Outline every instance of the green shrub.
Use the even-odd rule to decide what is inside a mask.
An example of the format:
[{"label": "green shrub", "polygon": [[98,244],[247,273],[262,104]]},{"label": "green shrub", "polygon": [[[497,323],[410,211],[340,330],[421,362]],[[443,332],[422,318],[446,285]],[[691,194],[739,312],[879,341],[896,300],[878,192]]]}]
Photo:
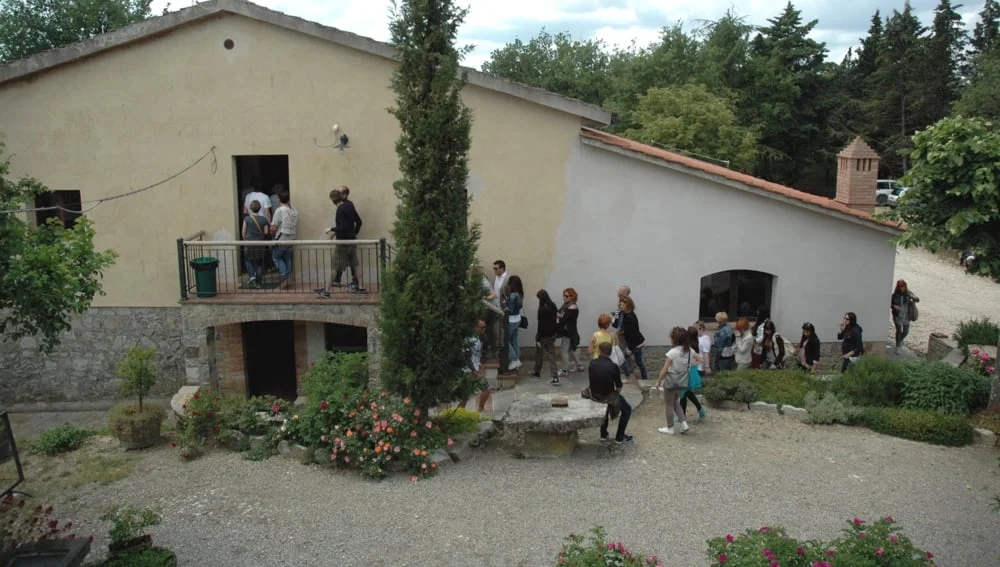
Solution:
[{"label": "green shrub", "polygon": [[862,356],[847,372],[834,379],[830,385],[830,389],[839,395],[841,399],[847,399],[859,406],[898,407],[903,400],[903,389],[907,372],[907,364],[880,356]]},{"label": "green shrub", "polygon": [[960,322],[954,335],[963,351],[968,354],[968,345],[996,345],[1000,340],[1000,325],[992,321],[987,317]]},{"label": "green shrub", "polygon": [[916,363],[907,365],[907,374],[904,386],[902,407],[909,409],[931,410],[955,415],[968,416],[970,411],[984,407],[988,401],[991,387],[990,379],[978,375],[966,369],[954,367],[944,362],[939,361],[930,363]]},{"label": "green shrub", "polygon": [[88,438],[95,433],[91,430],[80,428],[68,423],[45,431],[38,439],[30,443],[28,447],[31,451],[52,456],[76,450],[83,446]]},{"label": "green shrub", "polygon": [[179,440],[171,445],[179,445],[182,459],[186,461],[193,460],[202,454],[207,447],[224,442],[228,439],[230,430],[235,427],[239,413],[245,402],[239,397],[208,389],[197,392],[182,407],[184,414],[178,418],[177,433]]},{"label": "green shrub", "polygon": [[758,400],[758,395],[756,390],[752,384],[746,380],[720,374],[719,376],[706,381],[702,393],[706,399],[715,402],[720,402],[726,400],[730,400],[748,404]]},{"label": "green shrub", "polygon": [[844,529],[841,536],[829,542],[811,540],[801,541],[789,537],[783,528],[763,526],[758,529],[750,529],[739,535],[728,534],[708,541],[707,556],[713,567],[754,567],[772,565],[844,567],[849,566],[877,566],[911,567],[935,565],[932,554],[916,548],[890,515],[870,524],[856,517],[848,521],[849,527]]},{"label": "green shrub", "polygon": [[125,553],[110,557],[98,565],[101,567],[171,567],[176,565],[176,557],[174,553],[168,549],[157,547],[152,547],[133,552]]},{"label": "green shrub", "polygon": [[720,373],[719,378],[723,380],[742,380],[749,384],[755,391],[758,399],[766,402],[799,407],[803,406],[805,396],[809,391],[824,392],[827,384],[805,372],[797,369],[785,369],[783,370],[745,370]]},{"label": "green shrub", "polygon": [[478,413],[462,408],[456,408],[444,412],[432,419],[446,435],[455,435],[465,433],[477,433],[479,424],[484,418]]},{"label": "green shrub", "polygon": [[961,446],[972,442],[973,429],[967,418],[932,411],[891,408],[866,408],[863,417],[865,423],[875,432],[911,440],[947,446]]},{"label": "green shrub", "polygon": [[341,353],[327,352],[325,356],[316,361],[305,374],[302,383],[302,393],[309,398],[310,403],[326,400],[330,403],[337,403],[347,397],[355,396],[367,387],[368,377],[368,357],[366,353]]},{"label": "green shrub", "polygon": [[822,395],[822,399],[816,392],[809,392],[804,398],[804,406],[808,413],[808,422],[816,424],[830,424],[837,423],[850,425],[858,423],[863,412],[861,408],[845,404],[832,392],[828,392]]},{"label": "green shrub", "polygon": [[100,519],[111,523],[112,526],[108,534],[111,546],[116,548],[127,547],[131,541],[145,535],[146,528],[159,525],[163,519],[159,509],[155,508],[141,508],[134,506],[113,506],[106,509]]}]

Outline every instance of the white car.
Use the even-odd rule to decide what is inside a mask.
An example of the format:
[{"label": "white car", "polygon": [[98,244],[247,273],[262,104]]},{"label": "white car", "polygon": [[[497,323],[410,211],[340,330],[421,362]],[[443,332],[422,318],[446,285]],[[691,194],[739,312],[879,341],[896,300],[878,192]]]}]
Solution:
[{"label": "white car", "polygon": [[876,192],[876,206],[887,206],[892,195],[903,187],[895,180],[882,179],[877,181]]},{"label": "white car", "polygon": [[888,206],[895,208],[897,206],[899,199],[905,195],[909,188],[900,186],[896,189],[888,196],[888,200],[887,202]]}]

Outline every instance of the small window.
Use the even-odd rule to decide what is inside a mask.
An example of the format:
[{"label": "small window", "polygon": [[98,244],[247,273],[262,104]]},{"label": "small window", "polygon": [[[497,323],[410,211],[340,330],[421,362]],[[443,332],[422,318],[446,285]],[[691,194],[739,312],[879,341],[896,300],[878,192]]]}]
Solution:
[{"label": "small window", "polygon": [[763,272],[744,270],[735,270],[720,272],[701,278],[699,310],[699,319],[712,322],[717,312],[725,311],[731,320],[741,317],[754,317],[760,307],[770,307],[774,276]]},{"label": "small window", "polygon": [[42,226],[51,218],[59,219],[66,229],[72,229],[75,225],[76,219],[81,216],[81,192],[74,190],[57,190],[39,194],[35,199],[35,208],[58,207],[62,208],[51,208],[44,210],[36,211],[36,222],[38,226]]},{"label": "small window", "polygon": [[328,323],[324,325],[325,347],[327,351],[350,353],[367,351],[367,329],[364,327]]}]

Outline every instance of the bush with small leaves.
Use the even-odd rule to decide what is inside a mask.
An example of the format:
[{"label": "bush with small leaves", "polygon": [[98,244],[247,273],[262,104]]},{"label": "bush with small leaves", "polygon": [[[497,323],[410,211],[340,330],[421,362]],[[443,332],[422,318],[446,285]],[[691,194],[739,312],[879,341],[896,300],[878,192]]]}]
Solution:
[{"label": "bush with small leaves", "polygon": [[815,424],[832,424],[836,423],[850,425],[858,423],[863,412],[861,408],[845,404],[832,392],[827,392],[820,397],[814,392],[809,392],[805,397],[804,402],[805,408],[808,412],[808,422]]},{"label": "bush with small leaves", "polygon": [[863,415],[863,420],[873,431],[905,439],[947,446],[963,446],[972,442],[973,429],[968,419],[964,417],[944,414],[936,411],[916,410],[897,408],[866,408]]},{"label": "bush with small leaves", "polygon": [[39,438],[28,445],[29,450],[50,456],[56,455],[76,450],[83,446],[88,438],[94,435],[94,431],[77,427],[71,424],[65,424],[48,430],[41,434]]},{"label": "bush with small leaves", "polygon": [[968,416],[971,410],[985,407],[989,399],[991,383],[989,379],[962,368],[956,368],[944,362],[908,364],[901,408],[927,410],[963,416]]}]

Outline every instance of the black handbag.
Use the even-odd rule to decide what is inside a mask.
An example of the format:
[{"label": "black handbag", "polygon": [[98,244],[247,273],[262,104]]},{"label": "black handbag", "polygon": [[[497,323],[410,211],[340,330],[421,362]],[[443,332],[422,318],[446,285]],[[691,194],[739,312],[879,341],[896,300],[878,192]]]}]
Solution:
[{"label": "black handbag", "polygon": [[529,324],[528,320],[526,316],[522,314],[521,317],[519,324],[519,327],[523,329],[527,329],[529,325]]}]

